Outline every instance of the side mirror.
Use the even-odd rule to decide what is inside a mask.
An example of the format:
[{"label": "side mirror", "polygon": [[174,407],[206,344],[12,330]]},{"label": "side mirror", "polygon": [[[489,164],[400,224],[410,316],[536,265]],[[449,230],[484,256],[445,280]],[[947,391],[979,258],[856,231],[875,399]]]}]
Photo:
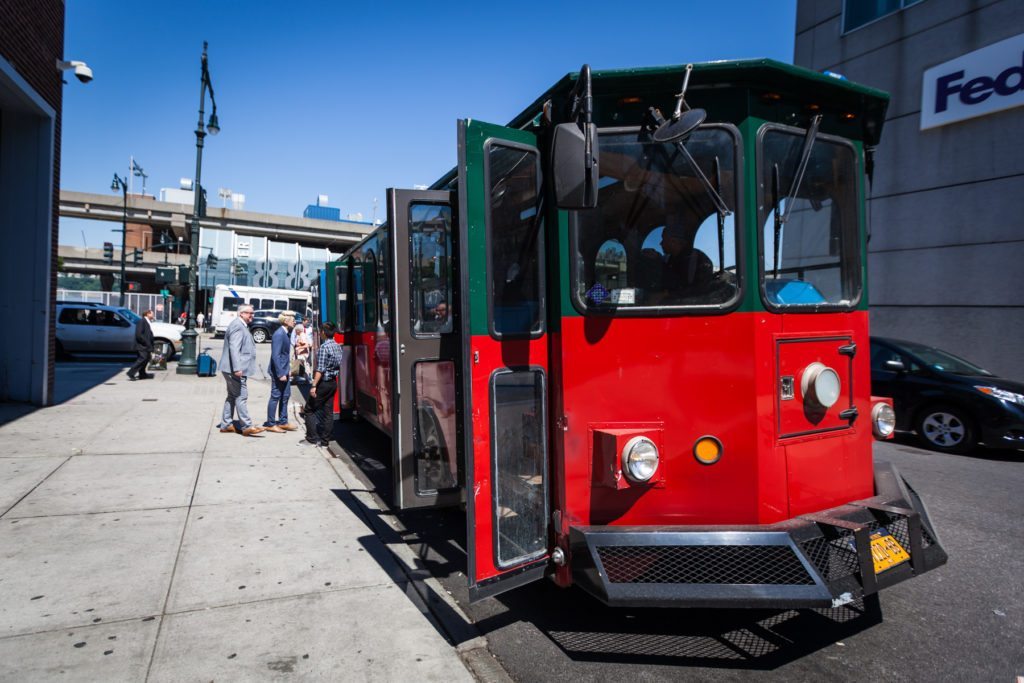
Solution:
[{"label": "side mirror", "polygon": [[555,127],[552,144],[552,167],[557,206],[563,209],[588,209],[597,207],[599,168],[596,124],[583,124],[583,130],[577,123],[562,123]]},{"label": "side mirror", "polygon": [[884,365],[885,369],[890,371],[897,372],[905,372],[906,370],[904,363],[900,360],[893,359],[892,360],[885,361]]}]

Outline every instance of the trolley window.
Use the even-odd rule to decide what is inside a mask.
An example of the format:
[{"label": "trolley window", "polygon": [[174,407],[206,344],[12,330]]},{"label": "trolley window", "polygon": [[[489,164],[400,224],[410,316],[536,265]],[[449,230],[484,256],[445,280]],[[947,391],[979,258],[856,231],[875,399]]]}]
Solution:
[{"label": "trolley window", "polygon": [[409,229],[411,270],[410,287],[410,320],[412,335],[419,337],[432,336],[451,332],[453,328],[450,305],[452,300],[451,281],[451,226],[452,214],[451,207],[446,205],[412,204],[409,210]]},{"label": "trolley window", "polygon": [[546,397],[544,375],[539,369],[498,371],[492,377],[492,478],[494,502],[495,559],[497,567],[504,568],[544,555],[547,543],[547,490],[545,476],[548,467],[545,405]]},{"label": "trolley window", "polygon": [[[600,131],[601,161],[600,198],[597,210],[576,212],[574,223],[575,267],[573,271],[575,305],[585,313],[641,315],[664,310],[718,310],[738,302],[739,286],[736,222],[732,214],[720,217],[712,197],[676,143],[655,143],[645,130],[634,128]],[[682,143],[731,211],[737,211],[737,133],[730,126],[703,126]]]},{"label": "trolley window", "polygon": [[[758,208],[761,258],[762,295],[768,309],[834,310],[854,308],[861,296],[861,250],[859,234],[857,157],[854,149],[848,142],[824,135],[808,136],[804,130],[765,125],[759,138]],[[802,158],[805,162],[802,177],[800,170]]]},{"label": "trolley window", "polygon": [[485,177],[489,194],[488,217],[488,255],[490,278],[491,332],[494,337],[515,336],[538,336],[543,334],[543,220],[540,202],[540,178],[538,154],[534,148],[513,146],[509,143],[488,142],[485,149]]},{"label": "trolley window", "polygon": [[388,237],[389,227],[385,226],[378,232],[377,243],[378,252],[376,256],[377,297],[377,306],[381,325],[387,325],[390,321],[389,303],[390,299],[390,279],[388,275],[390,264],[388,255],[389,235]]}]

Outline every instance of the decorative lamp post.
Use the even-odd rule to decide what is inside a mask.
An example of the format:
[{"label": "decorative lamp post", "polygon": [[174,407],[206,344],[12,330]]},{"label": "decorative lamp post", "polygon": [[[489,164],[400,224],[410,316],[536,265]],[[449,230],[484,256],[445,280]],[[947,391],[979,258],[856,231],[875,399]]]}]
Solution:
[{"label": "decorative lamp post", "polygon": [[[189,293],[187,329],[182,333],[182,351],[177,370],[177,374],[197,374],[197,336],[195,316],[196,312],[198,281],[199,225],[202,197],[201,174],[202,152],[206,134],[215,135],[220,131],[214,93],[208,68],[207,55],[208,42],[204,41],[201,63],[201,88],[198,123],[196,130],[196,173],[193,187],[194,203],[190,235],[190,255],[188,275],[188,283]],[[204,117],[205,95],[208,89],[211,98],[212,112],[204,129]]]},{"label": "decorative lamp post", "polygon": [[125,271],[126,267],[126,228],[127,206],[127,190],[128,192],[127,178],[120,178],[115,172],[111,186],[111,190],[115,192],[119,190],[123,193],[123,208],[122,227],[120,230],[122,238],[121,243],[120,270],[119,299],[119,306],[123,307],[125,305],[126,275]]}]

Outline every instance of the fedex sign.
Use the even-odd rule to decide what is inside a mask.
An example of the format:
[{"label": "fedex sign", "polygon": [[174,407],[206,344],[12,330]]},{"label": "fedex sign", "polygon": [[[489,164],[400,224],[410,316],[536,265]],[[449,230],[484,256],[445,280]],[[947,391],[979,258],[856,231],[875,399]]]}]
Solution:
[{"label": "fedex sign", "polygon": [[921,130],[932,128],[1010,108],[1024,104],[1024,33],[988,46],[927,70],[923,78],[921,116]]}]

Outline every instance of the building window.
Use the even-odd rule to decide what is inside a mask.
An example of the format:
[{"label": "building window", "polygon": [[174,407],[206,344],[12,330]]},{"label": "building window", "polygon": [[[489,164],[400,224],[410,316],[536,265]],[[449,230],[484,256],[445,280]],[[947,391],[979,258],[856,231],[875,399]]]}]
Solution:
[{"label": "building window", "polygon": [[844,12],[843,33],[849,32],[883,17],[920,2],[922,0],[844,0]]}]

